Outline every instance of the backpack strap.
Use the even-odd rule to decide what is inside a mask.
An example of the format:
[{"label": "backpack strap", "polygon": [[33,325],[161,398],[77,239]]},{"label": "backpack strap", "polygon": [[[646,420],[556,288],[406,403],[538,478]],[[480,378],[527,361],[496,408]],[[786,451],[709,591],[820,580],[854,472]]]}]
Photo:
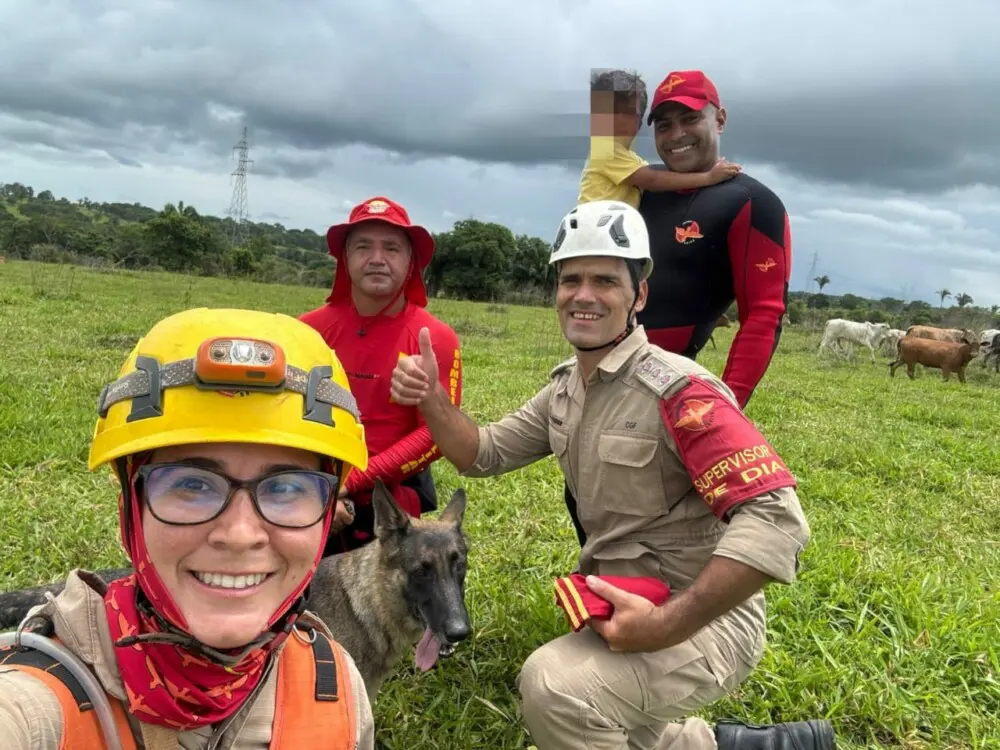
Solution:
[{"label": "backpack strap", "polygon": [[[0,636],[0,666],[13,668],[39,680],[55,695],[61,707],[63,722],[60,750],[109,750],[100,711],[96,710],[91,693],[77,675],[74,670],[85,670],[89,675],[89,667],[64,647],[57,638],[43,636],[35,632],[19,630],[15,633]],[[107,694],[93,678],[90,688],[96,685],[100,692],[96,697],[110,708],[110,714],[115,726],[109,730],[116,734],[117,743],[111,747],[126,750],[138,750],[124,708],[120,702]]]},{"label": "backpack strap", "polygon": [[296,627],[279,656],[274,720],[270,750],[289,750],[315,746],[330,750],[354,750],[356,741],[356,701],[343,648],[319,630],[311,628],[305,633]]},{"label": "backpack strap", "polygon": [[46,653],[30,648],[24,648],[18,649],[12,646],[0,647],[0,667],[16,667],[20,671],[27,671],[34,675],[41,671],[54,678],[68,690],[77,710],[81,713],[93,710],[93,704],[79,680],[69,671],[65,665]]}]

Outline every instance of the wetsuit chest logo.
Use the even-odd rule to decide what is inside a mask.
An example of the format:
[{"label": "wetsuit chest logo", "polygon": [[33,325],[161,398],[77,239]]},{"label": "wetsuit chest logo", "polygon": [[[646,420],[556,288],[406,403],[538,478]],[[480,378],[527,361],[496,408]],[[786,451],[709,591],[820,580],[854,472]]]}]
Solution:
[{"label": "wetsuit chest logo", "polygon": [[693,244],[695,240],[703,238],[698,222],[693,220],[688,220],[675,227],[675,238],[677,243],[685,245]]}]

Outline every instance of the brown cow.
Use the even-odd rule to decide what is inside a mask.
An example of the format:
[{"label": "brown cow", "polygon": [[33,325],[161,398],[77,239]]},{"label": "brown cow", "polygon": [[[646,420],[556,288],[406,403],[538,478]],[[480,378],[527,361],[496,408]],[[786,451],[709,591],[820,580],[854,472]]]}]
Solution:
[{"label": "brown cow", "polygon": [[960,343],[969,343],[976,342],[977,338],[975,332],[970,329],[946,329],[932,326],[922,325],[911,325],[906,332],[906,336],[927,339]]},{"label": "brown cow", "polygon": [[952,372],[956,372],[960,383],[965,383],[965,371],[968,364],[978,352],[978,343],[960,343],[908,336],[904,336],[897,344],[897,356],[895,361],[889,364],[891,377],[894,377],[896,369],[905,363],[907,367],[907,374],[910,379],[914,379],[915,364],[920,364],[926,367],[942,370],[943,381],[947,382]]}]

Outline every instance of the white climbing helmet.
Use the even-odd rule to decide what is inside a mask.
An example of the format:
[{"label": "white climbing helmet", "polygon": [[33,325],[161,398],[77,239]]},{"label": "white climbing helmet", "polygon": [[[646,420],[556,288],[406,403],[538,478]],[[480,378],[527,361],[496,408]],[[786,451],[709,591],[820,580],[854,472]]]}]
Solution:
[{"label": "white climbing helmet", "polygon": [[637,210],[624,202],[612,200],[599,200],[578,205],[563,217],[551,251],[549,263],[554,264],[570,258],[586,256],[611,256],[644,261],[639,280],[646,280],[652,272],[653,262],[650,255],[648,231],[643,218]]}]

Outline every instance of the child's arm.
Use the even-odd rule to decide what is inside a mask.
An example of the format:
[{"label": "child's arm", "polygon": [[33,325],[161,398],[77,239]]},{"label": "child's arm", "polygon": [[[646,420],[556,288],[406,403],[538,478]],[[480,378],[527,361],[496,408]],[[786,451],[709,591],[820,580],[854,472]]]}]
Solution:
[{"label": "child's arm", "polygon": [[636,170],[626,181],[637,188],[654,192],[675,191],[705,187],[730,179],[738,174],[741,170],[740,166],[720,158],[709,172],[702,172],[684,173],[653,169],[647,165]]}]

